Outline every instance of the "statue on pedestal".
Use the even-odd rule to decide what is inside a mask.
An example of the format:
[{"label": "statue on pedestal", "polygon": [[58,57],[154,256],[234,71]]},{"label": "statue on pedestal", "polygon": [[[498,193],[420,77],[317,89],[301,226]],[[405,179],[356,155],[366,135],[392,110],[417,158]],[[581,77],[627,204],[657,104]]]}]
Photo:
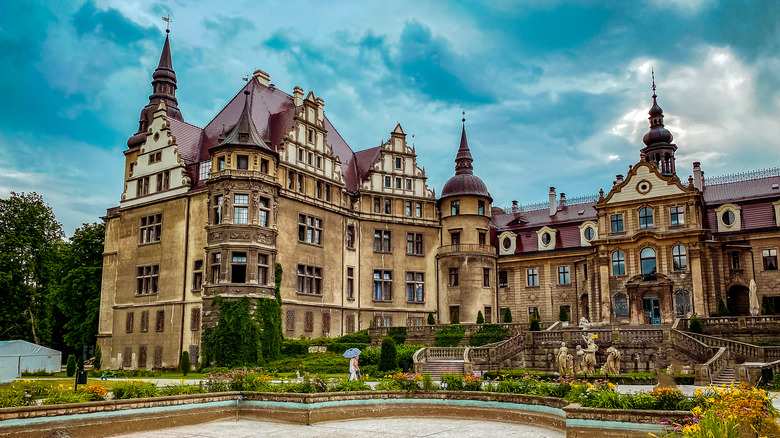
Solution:
[{"label": "statue on pedestal", "polygon": [[557,355],[557,362],[559,375],[563,376],[567,374],[573,374],[573,359],[572,355],[568,353],[568,349],[565,344],[565,342],[562,342]]},{"label": "statue on pedestal", "polygon": [[603,368],[603,372],[608,375],[610,374],[615,375],[620,374],[620,365],[621,353],[614,347],[608,347],[607,352],[608,356],[605,364]]},{"label": "statue on pedestal", "polygon": [[596,354],[598,347],[595,343],[594,336],[591,334],[587,336],[583,334],[582,338],[587,344],[584,350],[584,358],[582,363],[583,373],[590,375],[594,374],[597,366],[596,359]]}]

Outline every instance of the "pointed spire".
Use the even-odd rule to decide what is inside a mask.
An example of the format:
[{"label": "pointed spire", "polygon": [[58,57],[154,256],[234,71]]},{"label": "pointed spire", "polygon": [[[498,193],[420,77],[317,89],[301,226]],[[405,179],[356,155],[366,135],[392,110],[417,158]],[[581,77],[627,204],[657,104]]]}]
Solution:
[{"label": "pointed spire", "polygon": [[657,102],[656,85],[654,79],[654,69],[651,68],[652,82],[652,93],[653,105],[649,112],[650,130],[643,138],[644,143],[649,146],[656,143],[670,143],[673,139],[671,132],[665,129],[663,121],[664,117],[663,111]]},{"label": "pointed spire", "polygon": [[456,175],[465,173],[469,174],[473,174],[473,168],[472,164],[473,160],[468,144],[465,128],[465,112],[464,110],[462,121],[462,131],[460,145],[455,160],[456,166],[455,164]]},{"label": "pointed spire", "polygon": [[228,144],[232,145],[249,146],[255,146],[269,149],[258,132],[250,116],[250,108],[251,104],[250,97],[250,90],[244,89],[245,99],[245,103],[241,114],[236,124],[226,137],[220,142],[220,146]]}]

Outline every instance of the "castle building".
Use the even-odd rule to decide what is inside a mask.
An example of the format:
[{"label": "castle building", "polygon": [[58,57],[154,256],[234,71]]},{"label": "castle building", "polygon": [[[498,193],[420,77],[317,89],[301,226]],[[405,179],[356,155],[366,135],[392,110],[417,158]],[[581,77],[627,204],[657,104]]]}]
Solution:
[{"label": "castle building", "polygon": [[464,122],[455,158],[455,171],[437,198],[399,123],[380,146],[354,152],[325,115],[323,99],[296,86],[290,95],[276,88],[260,69],[204,128],[187,123],[175,97],[178,86],[167,34],[147,105],[141,110],[138,130],[127,142],[123,193],[118,206],[108,210],[98,339],[106,368],[175,368],[182,351],[199,358],[202,330],[218,321],[213,298],[273,298],[277,266],[281,267],[282,326],[285,337],[337,336],[373,326],[423,325],[431,313],[438,323],[475,322],[480,311],[487,322],[499,322],[505,308],[523,323],[535,315],[548,324],[563,316],[608,324],[651,324],[672,322],[676,315],[714,313],[721,298],[733,313],[749,313],[747,286],[753,278],[767,307],[778,298],[777,247],[780,242],[780,172],[768,172],[732,177],[732,181],[707,181],[697,162],[688,181],[677,178],[674,145],[655,96],[640,161],[597,197],[567,200],[551,186],[548,205],[504,211],[494,206],[486,184],[475,175]]}]

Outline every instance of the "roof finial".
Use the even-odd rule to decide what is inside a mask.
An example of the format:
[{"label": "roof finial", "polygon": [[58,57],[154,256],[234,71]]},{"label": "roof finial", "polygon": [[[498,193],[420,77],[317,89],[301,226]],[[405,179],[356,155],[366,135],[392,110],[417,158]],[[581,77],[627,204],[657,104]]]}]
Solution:
[{"label": "roof finial", "polygon": [[167,23],[166,29],[166,33],[170,33],[170,24],[172,21],[170,18],[170,14],[169,14],[166,16],[161,19]]},{"label": "roof finial", "polygon": [[463,119],[462,117],[462,122],[465,126],[465,111],[466,110],[462,111]]},{"label": "roof finial", "polygon": [[653,92],[653,96],[654,98],[657,97],[656,94],[656,87],[654,79],[654,68],[655,67],[651,66],[652,88]]}]

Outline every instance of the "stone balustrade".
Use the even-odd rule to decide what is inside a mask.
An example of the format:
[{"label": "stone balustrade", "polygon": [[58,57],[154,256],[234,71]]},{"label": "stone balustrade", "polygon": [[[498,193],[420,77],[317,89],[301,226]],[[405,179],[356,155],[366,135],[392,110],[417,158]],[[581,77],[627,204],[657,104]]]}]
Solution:
[{"label": "stone balustrade", "polygon": [[490,245],[468,244],[460,244],[456,245],[450,245],[442,246],[437,249],[437,256],[460,254],[471,254],[482,255],[497,256],[496,247]]}]

